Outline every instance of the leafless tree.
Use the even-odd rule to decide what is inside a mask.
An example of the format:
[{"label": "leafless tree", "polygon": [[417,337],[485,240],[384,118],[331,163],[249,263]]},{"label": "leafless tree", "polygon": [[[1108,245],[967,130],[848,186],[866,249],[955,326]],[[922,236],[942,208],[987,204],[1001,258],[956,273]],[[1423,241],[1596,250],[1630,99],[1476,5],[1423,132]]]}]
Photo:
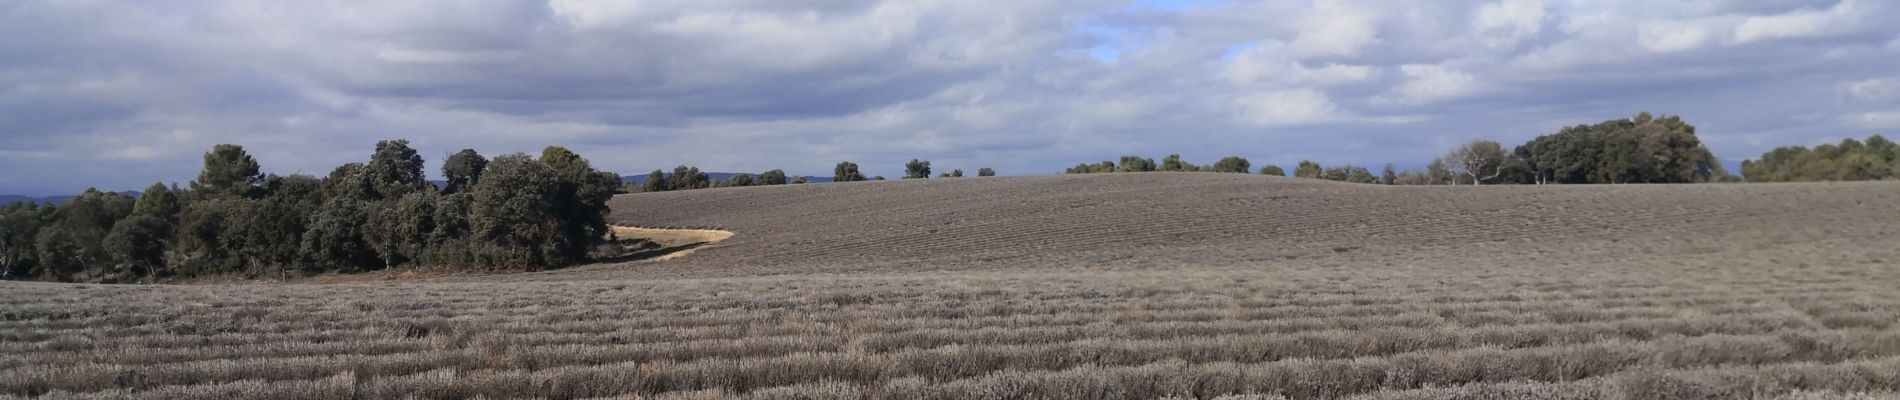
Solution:
[{"label": "leafless tree", "polygon": [[1493,141],[1479,139],[1453,149],[1446,157],[1447,161],[1457,173],[1470,177],[1473,185],[1480,185],[1483,181],[1493,179],[1501,175],[1501,168],[1508,156],[1499,143]]}]

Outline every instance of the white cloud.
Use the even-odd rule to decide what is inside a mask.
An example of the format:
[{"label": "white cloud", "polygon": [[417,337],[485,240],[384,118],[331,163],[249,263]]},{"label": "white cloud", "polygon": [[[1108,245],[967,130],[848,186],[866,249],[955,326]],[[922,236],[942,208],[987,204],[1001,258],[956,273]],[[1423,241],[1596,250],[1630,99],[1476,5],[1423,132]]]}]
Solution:
[{"label": "white cloud", "polygon": [[1357,56],[1366,48],[1379,42],[1376,10],[1350,3],[1345,0],[1316,0],[1310,13],[1300,19],[1299,32],[1287,46],[1288,53],[1299,59],[1329,56]]},{"label": "white cloud", "polygon": [[1682,21],[1659,21],[1642,25],[1638,33],[1638,39],[1643,47],[1654,52],[1678,52],[1698,48],[1708,41],[1710,35],[1705,27]]},{"label": "white cloud", "polygon": [[1478,90],[1480,83],[1473,75],[1447,66],[1422,64],[1408,64],[1400,66],[1401,73],[1410,78],[1390,93],[1378,100],[1412,104],[1421,104],[1441,100],[1453,99],[1470,95]]},{"label": "white cloud", "polygon": [[1888,128],[1900,128],[1900,111],[1877,111],[1846,115],[1843,119],[1850,124],[1865,128],[1883,129]]},{"label": "white cloud", "polygon": [[1284,126],[1310,124],[1336,120],[1341,118],[1338,108],[1326,94],[1310,89],[1274,91],[1247,95],[1235,99],[1233,103],[1237,117],[1242,121],[1259,126]]},{"label": "white cloud", "polygon": [[1268,83],[1299,85],[1333,85],[1363,81],[1375,76],[1378,71],[1373,66],[1329,63],[1316,67],[1309,67],[1304,63],[1293,60],[1286,54],[1285,46],[1277,42],[1261,43],[1237,54],[1222,68],[1222,75],[1232,82],[1245,84]]},{"label": "white cloud", "polygon": [[1510,48],[1535,35],[1542,30],[1542,21],[1545,16],[1545,9],[1542,0],[1502,0],[1495,3],[1488,3],[1475,9],[1472,25],[1473,34],[1488,46],[1495,48]]},{"label": "white cloud", "polygon": [[1763,40],[1822,36],[1852,27],[1864,15],[1860,10],[1865,6],[1862,0],[1843,0],[1824,10],[1805,9],[1777,15],[1749,16],[1734,29],[1733,40],[1738,43],[1748,43]]},{"label": "white cloud", "polygon": [[1865,80],[1840,83],[1840,89],[1847,94],[1861,101],[1878,101],[1892,99],[1900,96],[1900,78],[1877,78]]}]

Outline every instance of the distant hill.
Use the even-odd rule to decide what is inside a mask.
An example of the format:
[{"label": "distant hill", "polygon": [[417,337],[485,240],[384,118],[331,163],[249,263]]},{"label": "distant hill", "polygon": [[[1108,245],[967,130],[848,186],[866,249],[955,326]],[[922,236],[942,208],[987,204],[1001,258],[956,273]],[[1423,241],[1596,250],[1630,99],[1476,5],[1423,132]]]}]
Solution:
[{"label": "distant hill", "polygon": [[[67,195],[40,197],[6,194],[8,195],[0,195],[0,205],[4,205],[19,202],[32,202],[62,204],[77,196],[75,195]],[[135,191],[127,191],[122,193],[137,198],[142,193]]]},{"label": "distant hill", "polygon": [[[713,172],[704,172],[713,181],[725,181],[736,175],[741,173]],[[642,174],[640,175],[629,175],[621,177],[623,183],[643,184],[646,179],[646,175]],[[829,177],[804,176],[808,182],[817,183],[831,182],[833,180]],[[796,176],[788,176],[788,179],[795,179]],[[756,177],[757,173],[747,173]]]}]

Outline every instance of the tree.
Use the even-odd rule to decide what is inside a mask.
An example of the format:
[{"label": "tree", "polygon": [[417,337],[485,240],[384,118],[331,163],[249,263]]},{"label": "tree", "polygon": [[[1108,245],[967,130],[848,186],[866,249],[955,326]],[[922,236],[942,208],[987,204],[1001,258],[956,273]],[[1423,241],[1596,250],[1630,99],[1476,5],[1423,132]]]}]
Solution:
[{"label": "tree", "polygon": [[774,169],[760,173],[758,185],[783,185],[788,183],[787,177],[784,171],[779,169]]},{"label": "tree", "polygon": [[467,190],[479,181],[481,175],[487,166],[488,160],[473,149],[464,149],[446,158],[441,169],[446,182],[442,190],[444,194],[452,194]]},{"label": "tree", "polygon": [[642,183],[642,189],[646,192],[659,192],[669,190],[672,185],[668,180],[666,175],[662,170],[656,169],[648,174]]},{"label": "tree", "polygon": [[996,175],[996,172],[990,168],[985,167],[983,168],[979,168],[978,173],[977,173],[979,177],[991,177]]},{"label": "tree", "polygon": [[1378,178],[1376,177],[1366,168],[1353,166],[1349,168],[1348,175],[1345,180],[1348,182],[1366,184],[1374,184],[1378,182]]},{"label": "tree", "polygon": [[1311,161],[1303,160],[1298,165],[1294,171],[1295,177],[1304,178],[1320,178],[1321,173],[1323,172],[1321,167],[1318,163]]},{"label": "tree", "polygon": [[906,173],[903,179],[924,179],[930,177],[931,169],[930,162],[913,159],[905,164],[905,169]]},{"label": "tree", "polygon": [[[315,267],[323,270],[358,271],[378,264],[375,251],[368,242],[364,231],[369,219],[368,202],[351,198],[334,198],[322,205],[315,214],[310,216],[309,225],[302,238],[300,245],[300,255]],[[477,188],[483,184],[477,183]]]},{"label": "tree", "polygon": [[133,215],[117,222],[110,232],[103,240],[103,246],[113,263],[113,268],[106,272],[116,280],[122,280],[137,276],[152,278],[164,267],[165,252],[171,241],[170,234],[170,223],[152,215]]},{"label": "tree", "polygon": [[88,243],[99,243],[79,237],[67,227],[56,226],[43,230],[36,238],[36,254],[38,262],[38,269],[35,274],[43,279],[54,280],[67,280],[73,275],[96,261],[87,248]]},{"label": "tree", "polygon": [[141,193],[134,206],[132,215],[140,215],[153,216],[164,222],[169,226],[174,226],[183,208],[181,201],[174,191],[161,183],[155,183]]},{"label": "tree", "polygon": [[669,185],[669,190],[682,190],[701,189],[710,187],[711,183],[710,177],[703,173],[696,167],[691,167],[684,165],[678,165],[674,170],[670,180],[666,181]]},{"label": "tree", "polygon": [[1231,173],[1246,173],[1251,170],[1251,165],[1249,161],[1244,158],[1236,156],[1229,156],[1221,159],[1212,165],[1212,172]]},{"label": "tree", "polygon": [[948,175],[951,177],[964,177],[964,173],[963,170],[959,169],[953,169],[951,173]]},{"label": "tree", "polygon": [[833,182],[846,182],[863,181],[867,179],[859,170],[859,166],[853,162],[845,161],[837,164],[834,169]]},{"label": "tree", "polygon": [[1258,172],[1263,175],[1276,176],[1287,176],[1283,168],[1276,165],[1268,165],[1263,167]]},{"label": "tree", "polygon": [[26,277],[33,274],[38,258],[37,240],[42,228],[52,220],[57,207],[50,205],[43,206],[33,202],[17,202],[0,206],[0,278]]},{"label": "tree", "polygon": [[1103,173],[1109,173],[1118,171],[1117,166],[1114,161],[1108,161],[1106,160],[1099,163],[1093,164],[1082,163],[1070,168],[1065,171],[1065,173],[1072,174]]},{"label": "tree", "polygon": [[1676,116],[1657,117],[1645,112],[1630,118],[1609,120],[1593,125],[1581,125],[1563,128],[1556,133],[1540,136],[1514,150],[1512,154],[1521,159],[1528,178],[1521,180],[1534,183],[1680,183],[1711,181],[1726,174],[1716,159],[1695,136],[1695,127]]},{"label": "tree", "polygon": [[1198,168],[1190,163],[1183,162],[1178,154],[1170,154],[1162,159],[1159,169],[1160,171],[1177,172],[1194,171]]},{"label": "tree", "polygon": [[873,181],[883,181],[887,179],[883,176],[879,175],[872,178]]},{"label": "tree", "polygon": [[809,182],[805,176],[797,176],[789,183],[794,184],[806,184]]},{"label": "tree", "polygon": [[1398,177],[1393,165],[1394,164],[1388,163],[1384,165],[1381,176],[1378,183],[1386,185],[1393,185],[1397,183]]},{"label": "tree", "polygon": [[1478,185],[1485,181],[1497,178],[1501,173],[1500,167],[1504,164],[1509,156],[1496,141],[1485,140],[1476,140],[1453,149],[1450,153],[1445,156],[1448,164],[1452,167],[1453,171],[1464,175],[1470,178],[1472,184]]},{"label": "tree", "polygon": [[264,185],[267,189],[264,197],[252,203],[247,212],[234,214],[229,234],[238,244],[238,253],[245,261],[247,268],[254,274],[276,273],[281,278],[307,264],[302,252],[303,239],[309,228],[312,216],[323,203],[321,182],[314,177],[304,175],[268,176]]},{"label": "tree", "polygon": [[379,141],[365,170],[373,195],[372,199],[396,199],[416,190],[434,189],[433,184],[427,181],[424,171],[424,161],[417,151],[410,147],[408,141],[399,139]]},{"label": "tree", "polygon": [[[549,145],[538,160],[554,172],[557,184],[555,211],[560,229],[557,251],[562,253],[561,262],[547,266],[556,266],[586,259],[590,250],[603,242],[610,232],[605,219],[612,212],[607,204],[621,184],[618,174],[595,170],[585,158],[563,147]],[[691,170],[697,189],[710,187],[710,178],[696,169]]]},{"label": "tree", "polygon": [[1157,165],[1153,159],[1130,155],[1121,157],[1119,165],[1113,172],[1149,172],[1156,171]]},{"label": "tree", "polygon": [[555,171],[525,154],[509,154],[493,158],[483,180],[476,185],[470,213],[473,252],[478,263],[495,268],[523,268],[534,269],[564,264],[571,261],[561,249],[562,227],[557,220],[559,213],[556,207],[560,200],[560,180]]},{"label": "tree", "polygon": [[1425,184],[1430,185],[1440,185],[1455,184],[1451,169],[1446,164],[1442,158],[1436,158],[1428,165],[1424,176]]},{"label": "tree", "polygon": [[1837,145],[1824,144],[1811,149],[1801,146],[1781,147],[1765,153],[1759,159],[1742,161],[1742,173],[1750,182],[1879,180],[1900,178],[1900,146],[1880,135],[1873,135],[1862,142],[1848,137]]},{"label": "tree", "polygon": [[252,195],[251,189],[263,179],[258,162],[245,152],[242,146],[230,144],[219,144],[203,155],[203,168],[195,181],[189,182],[193,195],[213,197],[221,196],[244,197]]},{"label": "tree", "polygon": [[752,186],[754,182],[753,176],[749,174],[742,174],[735,174],[728,178],[727,183],[728,186],[737,187]]}]

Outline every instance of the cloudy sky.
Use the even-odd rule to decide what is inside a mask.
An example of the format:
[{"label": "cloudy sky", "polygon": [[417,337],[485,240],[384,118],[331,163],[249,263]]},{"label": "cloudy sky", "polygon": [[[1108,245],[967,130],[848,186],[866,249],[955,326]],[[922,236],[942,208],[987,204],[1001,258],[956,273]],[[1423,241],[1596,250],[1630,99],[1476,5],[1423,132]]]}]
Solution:
[{"label": "cloudy sky", "polygon": [[686,163],[711,171],[783,170],[823,176],[839,160],[857,160],[869,174],[898,175],[904,159],[930,159],[938,169],[993,167],[1005,174],[1042,174],[1130,153],[1157,157],[1173,152],[1203,164],[1230,153],[1285,166],[1307,158],[1330,164],[1417,166],[1455,144],[1483,136],[1512,145],[1568,125],[1651,112],[1684,115],[1719,156],[1732,163],[1778,145],[1816,143],[1900,128],[1900,3],[1876,0],[1501,0],[1473,1],[969,0],[127,1],[49,0],[0,3],[0,193],[65,194],[93,186],[120,191],[193,178],[203,152],[216,142],[244,144],[272,173],[324,174],[340,163],[364,160],[378,139],[407,138],[433,163],[463,147],[491,155],[565,144],[603,168],[630,174]]}]

